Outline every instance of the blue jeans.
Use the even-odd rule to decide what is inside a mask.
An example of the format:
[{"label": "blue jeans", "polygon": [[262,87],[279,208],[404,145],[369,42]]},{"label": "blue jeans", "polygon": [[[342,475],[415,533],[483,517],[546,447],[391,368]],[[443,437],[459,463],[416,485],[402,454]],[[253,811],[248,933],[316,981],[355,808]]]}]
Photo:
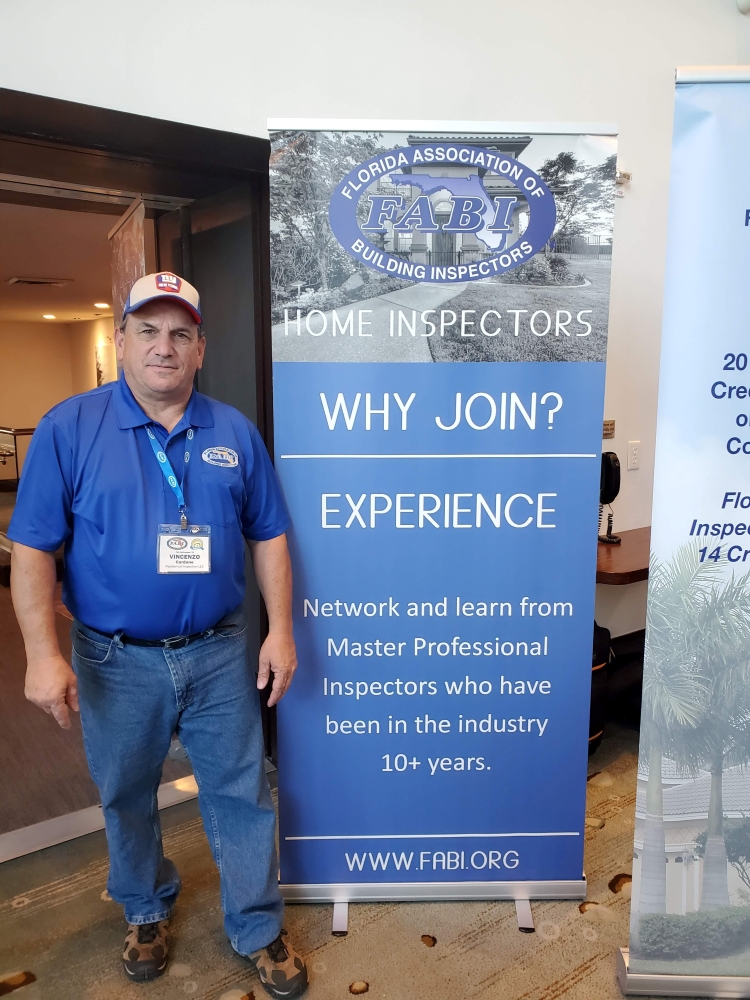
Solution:
[{"label": "blue jeans", "polygon": [[222,620],[214,634],[175,651],[123,644],[117,635],[111,641],[76,621],[72,627],[73,667],[77,676],[84,743],[90,772],[100,792],[110,859],[108,890],[112,898],[123,905],[128,923],[143,924],[167,919],[182,886],[175,866],[163,853],[156,791],[173,733],[177,733],[191,761],[199,792],[199,804],[205,829],[220,876],[225,928],[234,950],[246,955],[268,945],[280,933],[283,907],[277,881],[278,867],[275,844],[276,818],[265,773],[259,698],[246,650],[246,621],[240,609]]}]

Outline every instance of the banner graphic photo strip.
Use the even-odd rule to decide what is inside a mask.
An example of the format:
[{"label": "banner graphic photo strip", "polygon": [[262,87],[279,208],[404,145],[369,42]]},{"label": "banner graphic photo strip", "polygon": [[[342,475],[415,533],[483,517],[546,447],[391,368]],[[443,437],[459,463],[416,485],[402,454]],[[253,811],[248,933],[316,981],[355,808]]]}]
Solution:
[{"label": "banner graphic photo strip", "polygon": [[[750,315],[750,195],[747,178],[750,155],[750,66],[677,70],[654,485],[629,952],[623,952],[619,972],[623,990],[664,995],[750,997],[750,475],[750,376],[747,326]],[[696,213],[695,192],[701,191],[701,209]]]},{"label": "banner graphic photo strip", "polygon": [[513,898],[522,882],[530,896],[584,896],[583,845],[603,405],[617,140],[607,130],[557,134],[492,124],[473,131],[449,123],[415,131],[406,123],[363,122],[356,131],[322,123],[271,122],[271,223],[275,460],[293,524],[290,536],[295,582],[294,611],[300,669],[278,712],[282,889],[289,899]]}]

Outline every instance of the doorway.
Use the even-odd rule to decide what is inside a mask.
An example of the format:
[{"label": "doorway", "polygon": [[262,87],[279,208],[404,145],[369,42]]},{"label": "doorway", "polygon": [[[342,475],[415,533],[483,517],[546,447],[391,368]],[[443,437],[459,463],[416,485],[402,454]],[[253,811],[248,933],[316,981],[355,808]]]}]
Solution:
[{"label": "doorway", "polygon": [[449,214],[438,211],[436,214],[436,223],[440,226],[440,230],[432,234],[432,251],[430,259],[433,264],[442,266],[455,264],[455,237],[453,233],[445,232],[442,227],[449,221]]},{"label": "doorway", "polygon": [[[16,782],[0,802],[0,861],[102,827],[97,793],[86,769],[79,728],[68,734],[23,698],[24,654],[8,591],[11,542],[5,536],[30,435],[43,414],[62,399],[117,377],[112,336],[115,322],[118,260],[110,237],[121,227],[118,220],[140,212],[141,273],[169,269],[197,285],[201,294],[208,345],[206,364],[197,383],[198,389],[235,406],[256,423],[271,452],[270,333],[267,317],[270,286],[265,235],[268,223],[268,141],[0,89],[0,347],[0,676],[6,693],[5,718],[0,718],[0,768]],[[197,792],[186,760],[177,747],[165,764],[159,802],[165,806]],[[265,627],[247,553],[250,656],[257,655]],[[63,654],[70,655],[69,615],[59,600],[57,621]],[[266,717],[267,753],[273,755],[273,717]]]}]

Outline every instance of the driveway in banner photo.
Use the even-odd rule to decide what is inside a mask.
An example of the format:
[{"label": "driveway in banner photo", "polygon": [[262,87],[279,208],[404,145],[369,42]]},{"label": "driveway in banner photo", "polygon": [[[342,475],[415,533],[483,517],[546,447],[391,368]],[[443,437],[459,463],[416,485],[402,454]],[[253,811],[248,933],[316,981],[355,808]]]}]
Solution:
[{"label": "driveway in banner photo", "polygon": [[[444,338],[430,337],[430,347],[436,361],[597,361],[605,359],[609,308],[611,261],[607,259],[572,260],[570,269],[585,276],[587,284],[577,286],[504,283],[497,280],[467,283],[467,287],[445,301],[445,307],[459,314],[463,310],[475,310],[478,316],[488,309],[501,310],[503,335],[492,338],[485,337],[461,338],[457,325],[448,330]],[[574,317],[582,310],[592,329],[591,335],[584,337],[554,337],[554,322],[557,310],[565,310]],[[543,311],[551,318],[552,330],[544,336],[530,334],[529,319],[537,311]],[[514,323],[512,310],[526,310],[520,318],[520,336],[516,339],[512,334]],[[538,330],[542,330],[547,322],[543,315],[536,320]]]},{"label": "driveway in banner photo", "polygon": [[[291,321],[296,315],[296,309],[290,309],[289,335],[285,334],[284,322],[272,326],[274,361],[348,362],[431,362],[433,358],[429,347],[428,338],[420,336],[426,325],[417,318],[417,331],[415,336],[408,335],[398,338],[389,336],[391,309],[405,309],[422,311],[436,308],[466,290],[467,282],[451,284],[421,283],[376,297],[339,307],[336,311],[342,323],[350,311],[371,310],[368,320],[371,325],[367,329],[372,337],[331,336],[331,311],[325,312],[327,333],[320,337],[311,336],[304,328],[300,337],[296,336],[296,328]],[[321,317],[317,314],[311,324],[316,330],[322,327]],[[302,309],[303,318],[308,310]]]}]

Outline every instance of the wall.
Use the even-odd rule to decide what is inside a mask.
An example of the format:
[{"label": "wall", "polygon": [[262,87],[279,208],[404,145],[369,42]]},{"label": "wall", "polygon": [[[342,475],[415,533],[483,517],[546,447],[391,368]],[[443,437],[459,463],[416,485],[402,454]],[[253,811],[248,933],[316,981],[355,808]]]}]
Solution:
[{"label": "wall", "polygon": [[[68,325],[55,323],[0,322],[0,426],[35,427],[45,412],[72,393],[70,334]],[[8,459],[5,466],[0,465],[0,480],[15,477],[15,467],[12,459]],[[24,458],[29,438],[19,441],[19,458]]]},{"label": "wall", "polygon": [[85,392],[97,385],[97,375],[96,366],[98,349],[104,382],[111,381],[117,378],[114,342],[113,340],[114,326],[113,318],[86,321],[69,324],[70,336],[70,350],[73,394]]},{"label": "wall", "polygon": [[[160,31],[139,35],[136,58],[111,73],[111,49],[102,39],[123,37],[120,7],[91,0],[5,0],[0,9],[0,35],[6,42],[0,74],[1,86],[216,128],[263,135],[267,116],[536,121],[618,122],[620,129],[620,166],[635,178],[617,207],[606,416],[616,420],[617,437],[607,445],[624,459],[628,440],[641,440],[641,470],[623,474],[622,492],[615,505],[615,527],[622,530],[649,524],[658,372],[674,74],[676,65],[732,64],[750,60],[750,19],[739,14],[734,0],[631,0],[626,5],[607,0],[532,0],[477,0],[468,8],[447,0],[322,0],[314,5],[305,0],[219,0],[207,5],[197,0],[182,0],[179,18],[170,19],[168,48]],[[624,620],[643,622],[645,588],[621,588],[615,603],[630,605]],[[196,72],[187,67],[174,87],[174,63],[164,52],[200,52]],[[132,23],[151,23],[154,9],[146,0],[131,0],[128,10]],[[613,603],[614,596],[600,595],[600,606]]]},{"label": "wall", "polygon": [[[104,370],[104,382],[117,378],[113,334],[113,322],[111,318],[67,324],[59,323],[0,322],[0,426],[35,427],[46,411],[68,396],[89,390],[97,385],[96,360],[98,346]],[[15,477],[15,466],[11,458],[4,466],[0,465],[0,480]],[[19,440],[19,456],[21,467],[29,442],[28,437]]]}]

